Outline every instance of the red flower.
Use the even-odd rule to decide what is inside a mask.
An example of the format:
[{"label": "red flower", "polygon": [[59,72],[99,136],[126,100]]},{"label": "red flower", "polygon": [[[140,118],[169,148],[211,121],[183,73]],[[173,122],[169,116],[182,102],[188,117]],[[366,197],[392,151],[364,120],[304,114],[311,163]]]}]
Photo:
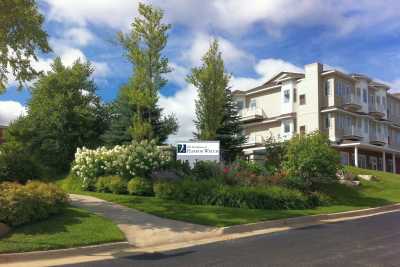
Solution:
[{"label": "red flower", "polygon": [[229,173],[229,168],[228,167],[224,167],[223,171],[225,174]]}]

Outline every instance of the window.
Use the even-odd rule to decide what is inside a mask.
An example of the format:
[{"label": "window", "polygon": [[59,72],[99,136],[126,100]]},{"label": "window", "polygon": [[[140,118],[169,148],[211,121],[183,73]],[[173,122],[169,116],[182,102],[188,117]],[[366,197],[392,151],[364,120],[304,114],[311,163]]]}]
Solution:
[{"label": "window", "polygon": [[301,134],[305,134],[306,130],[305,125],[302,125],[302,127],[301,125],[299,129],[300,133]]},{"label": "window", "polygon": [[367,133],[368,133],[368,119],[364,119],[364,132]]},{"label": "window", "polygon": [[379,106],[380,104],[381,100],[380,102],[381,99],[380,96],[376,96],[376,102]]},{"label": "window", "polygon": [[238,110],[242,110],[244,107],[244,102],[242,101],[238,101],[237,100],[236,105],[238,109]]},{"label": "window", "polygon": [[368,101],[367,96],[367,90],[365,89],[363,89],[363,102],[366,103],[367,103],[367,99]]},{"label": "window", "polygon": [[252,109],[256,109],[257,105],[256,103],[256,99],[251,99],[250,102],[250,108]]},{"label": "window", "polygon": [[357,119],[357,128],[360,129],[362,128],[362,123],[361,119]]},{"label": "window", "polygon": [[306,98],[305,94],[303,94],[299,96],[299,99],[300,105],[305,105],[306,103]]},{"label": "window", "polygon": [[328,96],[330,95],[330,80],[326,80],[325,83],[325,95]]},{"label": "window", "polygon": [[386,104],[386,98],[382,96],[382,104],[385,108]]},{"label": "window", "polygon": [[288,90],[284,90],[284,103],[288,103],[290,99],[290,91]]},{"label": "window", "polygon": [[327,114],[325,116],[325,128],[330,128],[330,116],[331,115]]},{"label": "window", "polygon": [[356,88],[356,93],[358,98],[362,97],[361,96],[361,89],[360,88]]},{"label": "window", "polygon": [[296,101],[297,97],[297,90],[298,89],[294,88],[293,93],[293,102],[295,103],[297,100]]},{"label": "window", "polygon": [[290,133],[290,123],[285,121],[286,122],[283,122],[284,129],[284,133]]}]

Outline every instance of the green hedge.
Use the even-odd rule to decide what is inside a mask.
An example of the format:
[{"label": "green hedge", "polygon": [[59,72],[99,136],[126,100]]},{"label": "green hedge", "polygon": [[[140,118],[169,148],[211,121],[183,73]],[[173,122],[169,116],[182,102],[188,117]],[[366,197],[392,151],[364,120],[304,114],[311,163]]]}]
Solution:
[{"label": "green hedge", "polygon": [[45,219],[51,215],[59,213],[67,206],[68,201],[68,197],[66,193],[54,184],[49,184],[35,181],[37,182],[29,182],[25,185],[21,185],[16,183],[10,183],[8,182],[0,183],[0,222],[4,223],[11,226],[16,226],[36,221]]},{"label": "green hedge", "polygon": [[315,207],[320,202],[315,199],[317,196],[309,197],[300,191],[277,186],[261,187],[230,186],[224,185],[215,180],[208,180],[196,181],[189,179],[184,179],[183,181],[171,183],[172,182],[161,182],[154,185],[154,190],[157,197],[165,199],[170,199],[190,204],[205,205],[214,205],[230,207],[257,209],[303,209]]}]

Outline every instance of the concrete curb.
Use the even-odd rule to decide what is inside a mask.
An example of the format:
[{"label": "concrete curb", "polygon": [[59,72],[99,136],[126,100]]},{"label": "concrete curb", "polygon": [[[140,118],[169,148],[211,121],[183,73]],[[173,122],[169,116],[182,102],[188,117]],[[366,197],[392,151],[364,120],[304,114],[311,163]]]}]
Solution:
[{"label": "concrete curb", "polygon": [[171,240],[170,244],[163,244],[159,246],[135,247],[128,244],[128,242],[122,242],[91,246],[66,249],[46,251],[21,253],[4,254],[0,254],[0,266],[4,264],[21,263],[30,261],[47,260],[77,256],[83,255],[88,256],[95,256],[104,253],[115,255],[120,255],[124,252],[129,253],[144,251],[160,251],[176,249],[215,242],[222,241],[256,235],[282,231],[304,227],[329,223],[333,223],[339,220],[352,220],[364,217],[377,215],[389,212],[400,211],[400,203],[380,207],[336,213],[297,217],[277,220],[267,221],[256,223],[218,228],[213,237],[208,236],[202,239],[190,240],[180,243],[175,240]]},{"label": "concrete curb", "polygon": [[244,233],[253,231],[264,230],[268,228],[285,227],[295,228],[318,224],[327,223],[331,220],[345,219],[347,218],[351,219],[354,217],[371,215],[378,214],[382,212],[394,211],[400,209],[400,203],[389,205],[374,208],[370,208],[358,210],[335,213],[327,214],[316,215],[296,217],[284,219],[274,220],[248,224],[231,226],[223,228],[223,234],[233,234]]},{"label": "concrete curb", "polygon": [[34,261],[38,260],[62,258],[84,254],[87,255],[103,253],[103,252],[118,251],[122,250],[132,247],[126,242],[113,242],[115,243],[110,243],[80,247],[42,251],[26,252],[18,253],[0,254],[0,265],[5,264],[19,262]]}]

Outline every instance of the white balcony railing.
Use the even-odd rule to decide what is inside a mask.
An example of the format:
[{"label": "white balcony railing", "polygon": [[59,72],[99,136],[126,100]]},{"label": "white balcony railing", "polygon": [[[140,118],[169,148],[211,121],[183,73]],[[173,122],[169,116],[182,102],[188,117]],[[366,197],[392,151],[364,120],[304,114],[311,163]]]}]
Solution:
[{"label": "white balcony railing", "polygon": [[342,104],[345,105],[356,105],[361,106],[361,98],[358,96],[353,94],[349,94],[342,97]]},{"label": "white balcony railing", "polygon": [[263,118],[263,114],[264,114],[262,109],[260,108],[244,108],[239,111],[239,114],[241,118],[241,120],[261,119]]},{"label": "white balcony railing", "polygon": [[377,103],[369,103],[369,112],[380,113],[384,114],[386,113],[386,109],[384,105],[380,104],[379,106]]},{"label": "white balcony railing", "polygon": [[263,136],[259,135],[251,135],[249,136],[248,136],[245,144],[243,145],[248,146],[252,146],[263,145],[265,142],[265,138]]},{"label": "white balcony railing", "polygon": [[362,129],[356,126],[357,125],[353,125],[350,127],[344,128],[343,134],[344,136],[357,137],[361,137],[363,136]]},{"label": "white balcony railing", "polygon": [[385,137],[381,132],[380,134],[376,132],[372,131],[373,132],[370,132],[369,138],[370,142],[374,142],[385,143]]}]

